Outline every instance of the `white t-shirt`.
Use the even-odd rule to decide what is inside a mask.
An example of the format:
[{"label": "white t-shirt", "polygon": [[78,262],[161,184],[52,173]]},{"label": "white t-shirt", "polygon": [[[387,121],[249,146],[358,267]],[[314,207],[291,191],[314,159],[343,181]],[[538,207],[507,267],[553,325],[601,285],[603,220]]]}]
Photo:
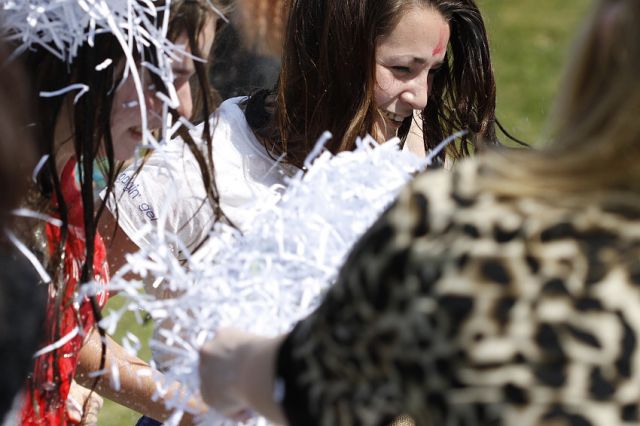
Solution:
[{"label": "white t-shirt", "polygon": [[[187,145],[179,138],[168,142],[166,146],[149,156],[137,176],[134,176],[138,166],[132,166],[118,175],[114,188],[119,226],[137,246],[150,249],[153,243],[149,233],[149,225],[159,225],[163,223],[166,231],[178,237],[189,251],[196,249],[208,235],[214,222],[214,214],[205,192],[199,166]],[[252,208],[259,198],[266,195],[276,187],[284,185],[285,177],[292,175],[296,169],[292,166],[277,163],[256,138],[246,122],[245,115],[239,104],[247,98],[239,97],[226,100],[209,120],[212,131],[213,156],[216,182],[220,198],[220,206],[227,217],[241,230],[246,230],[253,213]],[[115,216],[115,204],[112,197],[106,205]],[[206,152],[205,141],[195,139],[202,151]],[[192,135],[202,134],[202,123]],[[180,250],[176,248],[178,258],[182,258]]]}]

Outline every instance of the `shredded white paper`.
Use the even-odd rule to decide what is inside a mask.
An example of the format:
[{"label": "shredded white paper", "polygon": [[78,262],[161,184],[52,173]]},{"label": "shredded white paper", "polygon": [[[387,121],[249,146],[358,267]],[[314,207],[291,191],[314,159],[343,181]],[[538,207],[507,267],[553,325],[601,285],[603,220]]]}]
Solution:
[{"label": "shredded white paper", "polygon": [[[207,245],[196,253],[188,254],[186,263],[179,262],[171,249],[181,243],[160,229],[154,229],[156,241],[153,251],[143,250],[128,257],[128,265],[112,280],[112,288],[127,297],[128,303],[104,319],[102,325],[112,334],[124,312],[131,311],[141,320],[141,311],[147,311],[156,323],[162,325],[150,344],[169,382],[179,381],[190,391],[177,396],[166,405],[176,411],[167,424],[177,424],[186,409],[188,396],[199,393],[198,350],[221,327],[231,326],[264,335],[273,335],[285,332],[317,306],[323,294],[335,279],[337,271],[354,243],[393,200],[412,175],[425,168],[431,161],[400,150],[394,141],[379,145],[369,137],[358,141],[356,150],[334,156],[322,151],[322,140],[306,164],[308,171],[292,178],[286,191],[267,194],[256,212],[251,229],[243,235],[229,227],[217,225]],[[126,59],[124,74],[132,76],[137,90],[144,132],[143,145],[157,146],[158,142],[148,130],[140,67],[155,73],[166,83],[167,92],[156,95],[164,104],[162,139],[175,134],[179,125],[194,127],[183,118],[172,124],[167,108],[178,104],[170,63],[185,52],[167,39],[168,14],[161,15],[153,0],[0,0],[1,37],[18,45],[15,55],[36,45],[63,60],[72,63],[83,43],[93,45],[96,35],[106,32],[112,33],[122,48]],[[123,279],[126,272],[133,272],[174,293],[174,298],[162,299],[142,292],[143,282]],[[144,46],[157,48],[158,64],[136,63],[133,55]],[[76,100],[92,88],[76,84],[40,95],[56,97],[77,89]],[[205,424],[233,424],[212,411],[200,419]],[[123,344],[127,351],[134,354],[140,347],[139,339],[129,333]],[[78,301],[97,289],[91,285],[83,285],[78,293]],[[110,58],[95,67],[97,73],[113,65]],[[158,383],[158,396],[166,391],[166,383]],[[265,425],[265,419],[253,419],[248,424]],[[119,388],[119,376],[112,374],[113,385]],[[44,161],[44,157],[34,172],[34,180]],[[62,345],[63,339],[52,345]]]},{"label": "shredded white paper", "polygon": [[[217,225],[207,246],[188,257],[187,264],[179,264],[170,248],[175,242],[160,232],[153,250],[139,252],[128,257],[128,264],[112,282],[113,288],[125,294],[130,302],[126,308],[112,314],[103,324],[113,326],[126,309],[136,312],[147,311],[160,328],[151,343],[158,365],[168,380],[182,382],[194,394],[199,391],[198,350],[221,327],[233,327],[268,336],[286,332],[299,320],[313,311],[330,285],[353,244],[392,202],[402,187],[418,172],[426,168],[433,156],[424,159],[400,150],[396,140],[380,145],[370,138],[358,141],[356,150],[335,155],[325,152],[309,163],[308,171],[293,177],[282,195],[269,194],[257,210],[251,229],[244,234],[223,225]],[[119,277],[132,270],[147,280],[172,291],[175,297],[163,300],[141,292],[143,285],[141,281],[128,281]],[[214,412],[210,412],[201,419],[203,424],[235,424]],[[180,419],[188,394],[167,403],[178,415],[173,419]],[[267,424],[265,419],[253,419],[248,424],[255,425]]]},{"label": "shredded white paper", "polygon": [[[156,146],[160,143],[151,132],[146,131],[148,119],[144,96],[141,66],[156,74],[164,81],[168,93],[157,92],[157,97],[168,106],[175,107],[179,104],[170,63],[187,54],[182,46],[176,45],[167,38],[169,18],[169,13],[161,14],[163,8],[170,8],[171,1],[167,0],[163,6],[151,0],[0,0],[0,37],[16,46],[13,56],[17,56],[28,49],[36,47],[45,49],[61,60],[72,63],[82,45],[88,44],[93,47],[96,36],[103,33],[111,33],[119,43],[125,56],[124,78],[130,75],[134,82],[139,101],[143,133],[142,146]],[[42,92],[41,96],[59,96],[78,89],[74,102],[92,88],[81,84],[73,84],[66,87],[61,87],[51,92]],[[159,65],[151,67],[149,63],[138,64],[134,59],[134,52],[142,52],[145,47],[154,47]],[[112,59],[107,59],[95,67],[97,72],[103,70],[112,64]],[[162,123],[166,126],[171,126],[171,118],[165,107]],[[214,11],[225,19],[219,10],[210,5]],[[165,129],[159,133],[165,135]]]}]

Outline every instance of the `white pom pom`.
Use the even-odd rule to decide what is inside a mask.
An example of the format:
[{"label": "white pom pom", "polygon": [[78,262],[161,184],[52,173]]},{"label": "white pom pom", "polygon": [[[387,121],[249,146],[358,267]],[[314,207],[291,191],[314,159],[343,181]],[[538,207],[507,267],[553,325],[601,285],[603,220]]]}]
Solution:
[{"label": "white pom pom", "polygon": [[[172,299],[161,300],[136,292],[128,292],[131,309],[144,309],[165,325],[152,342],[152,347],[168,379],[180,381],[197,394],[199,388],[198,367],[198,348],[220,328],[229,326],[264,335],[274,335],[288,331],[296,322],[310,313],[318,304],[327,288],[335,279],[340,266],[354,243],[392,201],[413,175],[427,166],[427,160],[402,151],[394,141],[380,145],[369,137],[357,142],[357,149],[334,156],[322,151],[321,142],[316,146],[314,162],[309,161],[308,171],[291,179],[287,190],[280,196],[276,189],[257,203],[250,230],[241,236],[233,229],[218,224],[209,242],[184,265],[179,264],[170,250],[162,248],[173,242],[166,236],[157,238],[153,252],[140,252],[129,257],[130,263],[122,272],[129,270],[144,271],[152,281],[162,279],[162,285],[180,295]],[[210,412],[203,421],[220,423],[222,418]],[[172,401],[173,407],[182,410],[188,408],[180,401]],[[119,280],[119,287],[137,284]],[[251,425],[266,424],[263,420],[253,420]]]}]

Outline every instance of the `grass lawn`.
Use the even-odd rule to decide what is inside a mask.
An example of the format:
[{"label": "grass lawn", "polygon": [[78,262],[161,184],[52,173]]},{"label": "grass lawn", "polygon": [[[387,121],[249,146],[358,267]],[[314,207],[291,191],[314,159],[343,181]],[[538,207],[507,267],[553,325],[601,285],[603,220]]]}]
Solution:
[{"label": "grass lawn", "polygon": [[[138,324],[133,315],[129,313],[122,319],[113,338],[119,343],[128,331],[138,336],[143,346],[138,356],[144,360],[149,362],[150,356],[150,352],[147,343],[151,336],[152,328],[150,323],[143,326]],[[103,408],[100,413],[99,421],[99,425],[120,426],[134,426],[141,415],[122,406],[105,399]],[[117,309],[123,305],[123,299],[119,296],[115,296],[109,300],[104,312],[108,313],[109,309]]]},{"label": "grass lawn", "polygon": [[522,140],[535,144],[542,140],[546,117],[550,112],[551,101],[558,88],[565,57],[571,46],[575,33],[581,22],[588,12],[591,2],[583,0],[566,0],[560,1],[550,0],[479,0],[479,4],[484,15],[490,38],[492,57],[497,83],[497,117],[510,133]]},{"label": "grass lawn", "polygon": [[[485,18],[492,46],[493,62],[497,80],[498,100],[498,118],[508,130],[516,137],[535,144],[541,140],[543,128],[552,98],[557,89],[563,61],[577,26],[588,10],[590,2],[583,0],[478,0]],[[100,425],[134,425],[139,415],[116,404],[106,401],[100,417]],[[120,335],[128,329],[145,341],[150,337],[150,326],[139,327],[131,317],[119,326]],[[117,306],[120,302],[116,296],[107,306]],[[147,360],[150,353],[146,350],[140,355]]]}]

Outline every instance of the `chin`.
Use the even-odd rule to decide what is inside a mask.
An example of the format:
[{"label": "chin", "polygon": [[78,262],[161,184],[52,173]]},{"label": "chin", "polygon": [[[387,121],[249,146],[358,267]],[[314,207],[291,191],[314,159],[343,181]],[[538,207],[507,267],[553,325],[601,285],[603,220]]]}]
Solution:
[{"label": "chin", "polygon": [[122,146],[122,143],[120,142],[118,147],[114,147],[114,161],[125,161],[131,159],[134,155],[137,147],[141,141],[127,141],[126,146]]}]

